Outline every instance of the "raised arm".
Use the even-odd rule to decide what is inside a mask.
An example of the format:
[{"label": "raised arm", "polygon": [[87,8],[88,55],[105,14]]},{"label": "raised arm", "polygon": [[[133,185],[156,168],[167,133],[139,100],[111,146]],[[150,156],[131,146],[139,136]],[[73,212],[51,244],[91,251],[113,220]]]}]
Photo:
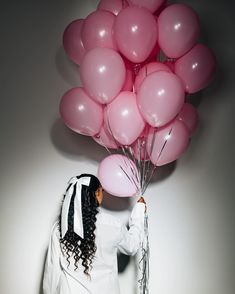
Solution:
[{"label": "raised arm", "polygon": [[121,226],[120,231],[119,241],[117,245],[117,247],[120,251],[121,252],[127,255],[135,255],[140,247],[144,237],[144,222],[146,206],[144,201],[142,197],[141,197],[137,203],[135,205],[132,211],[131,215],[129,219],[129,231],[126,226],[126,225]]}]

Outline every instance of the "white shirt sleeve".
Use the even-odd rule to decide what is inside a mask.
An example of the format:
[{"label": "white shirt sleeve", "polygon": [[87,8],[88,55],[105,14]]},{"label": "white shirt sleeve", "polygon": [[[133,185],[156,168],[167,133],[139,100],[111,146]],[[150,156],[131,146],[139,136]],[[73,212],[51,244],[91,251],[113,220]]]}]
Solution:
[{"label": "white shirt sleeve", "polygon": [[129,231],[126,226],[126,225],[121,226],[120,231],[119,241],[117,245],[117,247],[121,253],[123,253],[127,255],[135,255],[140,247],[142,242],[143,242],[144,236],[144,226],[145,208],[145,204],[143,203],[137,202],[132,211],[131,215],[129,219]]},{"label": "white shirt sleeve", "polygon": [[43,283],[43,290],[44,294],[56,294],[57,289],[61,273],[60,260],[60,256],[61,252],[60,247],[60,243],[58,237],[58,222],[56,222],[53,227],[51,233],[48,249],[47,255],[44,272]]}]

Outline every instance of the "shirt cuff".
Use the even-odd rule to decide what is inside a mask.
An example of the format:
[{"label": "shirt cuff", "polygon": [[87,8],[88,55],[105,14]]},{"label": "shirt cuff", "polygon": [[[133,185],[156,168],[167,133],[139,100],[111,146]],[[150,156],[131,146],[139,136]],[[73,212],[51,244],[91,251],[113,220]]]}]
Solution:
[{"label": "shirt cuff", "polygon": [[131,215],[131,219],[140,219],[144,218],[145,212],[145,203],[137,202],[133,208]]}]

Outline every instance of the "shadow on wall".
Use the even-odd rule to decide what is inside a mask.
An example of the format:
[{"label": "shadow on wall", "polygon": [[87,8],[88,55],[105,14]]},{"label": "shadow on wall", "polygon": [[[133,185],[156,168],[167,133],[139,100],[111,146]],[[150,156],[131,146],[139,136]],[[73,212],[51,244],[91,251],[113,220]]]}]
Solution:
[{"label": "shadow on wall", "polygon": [[47,252],[46,250],[44,257],[43,268],[41,278],[40,285],[39,294],[44,294],[43,291],[43,276],[46,260]]},{"label": "shadow on wall", "polygon": [[102,203],[102,207],[112,212],[113,211],[121,211],[130,209],[131,205],[131,201],[130,197],[117,197],[113,196],[105,191],[104,194],[103,202]]},{"label": "shadow on wall", "polygon": [[108,155],[108,153],[105,148],[97,144],[91,137],[80,135],[74,132],[65,126],[61,119],[57,119],[52,126],[50,135],[53,144],[57,151],[65,157],[76,160],[84,160],[88,159],[94,161],[99,162]]},{"label": "shadow on wall", "polygon": [[59,47],[56,53],[55,62],[57,70],[57,71],[64,81],[69,84],[70,87],[77,87],[81,84],[79,72],[79,66],[77,65],[69,59],[65,52],[63,46]]}]

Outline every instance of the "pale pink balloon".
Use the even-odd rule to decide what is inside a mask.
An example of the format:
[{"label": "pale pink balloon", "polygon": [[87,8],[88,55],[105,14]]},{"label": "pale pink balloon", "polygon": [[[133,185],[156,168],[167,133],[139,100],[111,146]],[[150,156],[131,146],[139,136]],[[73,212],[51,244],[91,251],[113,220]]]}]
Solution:
[{"label": "pale pink balloon", "polygon": [[118,147],[119,147],[105,125],[103,125],[100,130],[99,134],[95,135],[93,138],[96,142],[102,146],[106,147],[107,148],[114,149],[118,149]]},{"label": "pale pink balloon", "polygon": [[128,6],[127,2],[124,0],[101,0],[98,5],[97,9],[101,10],[105,10],[111,12],[115,15],[118,15],[122,9],[123,9]]},{"label": "pale pink balloon", "polygon": [[117,44],[118,48],[123,55],[132,62],[137,63],[142,62],[147,59],[154,47],[156,43],[157,39],[157,24],[155,19],[153,15],[147,10],[142,8],[136,7],[127,7],[120,12],[116,18],[114,26],[114,34]]},{"label": "pale pink balloon", "polygon": [[196,129],[198,124],[198,114],[197,110],[192,104],[188,103],[184,103],[184,104],[177,117],[177,119],[181,121],[185,124],[189,131],[189,132],[191,136]]},{"label": "pale pink balloon", "polygon": [[180,77],[183,82],[185,87],[185,91],[189,93],[194,93],[204,88],[209,84],[212,79],[215,72],[216,66],[216,59],[211,49],[202,44],[197,44],[186,54],[180,58],[175,62],[175,73]]},{"label": "pale pink balloon", "polygon": [[63,35],[63,43],[64,49],[66,53],[72,61],[79,65],[80,65],[81,62],[86,52],[83,43],[81,39],[81,31],[84,23],[84,19],[79,19],[70,23],[66,28]]},{"label": "pale pink balloon", "polygon": [[130,159],[123,155],[119,154],[113,154],[105,158],[100,164],[98,170],[98,177],[104,190],[110,194],[116,196],[123,197],[127,197],[134,196],[138,193],[139,179],[139,175],[136,166]]},{"label": "pale pink balloon", "polygon": [[163,71],[158,71],[160,72],[155,72],[147,76],[142,83],[139,90],[137,94],[137,100],[140,111],[145,120],[152,126],[157,127],[163,126],[170,121],[177,115],[181,108],[184,102],[184,90],[183,85],[180,79],[174,74],[169,72]]},{"label": "pale pink balloon", "polygon": [[90,98],[86,93],[83,88],[73,88],[65,93],[62,98],[60,102],[60,114],[62,119],[67,126],[74,131],[80,134],[89,136],[93,136],[99,133],[103,120],[103,111],[102,106],[97,103]]},{"label": "pale pink balloon", "polygon": [[133,143],[138,137],[142,132],[145,126],[144,120],[139,112],[138,107],[136,101],[136,96],[134,93],[125,91],[127,92],[121,92],[111,103],[107,105],[107,111],[108,123],[110,127],[112,133],[114,137],[120,144],[125,145],[129,145]]},{"label": "pale pink balloon", "polygon": [[170,68],[166,65],[160,62],[151,62],[142,67],[139,72],[137,76],[136,77],[134,85],[135,89],[135,90],[138,94],[141,85],[145,78],[149,75],[154,72],[163,71],[171,72]]},{"label": "pale pink balloon", "polygon": [[[161,166],[169,163],[176,160],[183,154],[187,147],[189,142],[189,133],[187,128],[184,123],[178,120],[174,120],[174,121],[158,129],[151,128],[148,139],[148,151],[150,155],[151,160],[154,165]],[[152,146],[152,154],[151,151],[151,144]]]},{"label": "pale pink balloon", "polygon": [[184,4],[174,4],[170,5],[163,10],[159,16],[158,21],[158,31],[159,35],[158,42],[161,49],[162,49],[166,56],[173,58],[177,58],[183,55],[188,51],[194,46],[198,39],[200,30],[198,17],[195,11],[191,7]]},{"label": "pale pink balloon", "polygon": [[131,5],[138,6],[143,8],[147,8],[149,11],[153,13],[154,12],[166,1],[164,0],[127,0],[130,6]]},{"label": "pale pink balloon", "polygon": [[84,22],[84,24],[81,33],[83,43],[86,50],[90,50],[97,47],[103,47],[107,48],[116,49],[116,46],[112,31],[114,22],[116,17],[110,12],[102,10],[97,10],[88,15]]},{"label": "pale pink balloon", "polygon": [[83,59],[81,66],[80,72],[81,80],[88,94],[96,101],[103,104],[111,102],[119,93],[123,87],[125,81],[126,75],[126,71],[124,63],[120,55],[115,51],[111,49],[107,48],[96,48],[87,52]]}]

